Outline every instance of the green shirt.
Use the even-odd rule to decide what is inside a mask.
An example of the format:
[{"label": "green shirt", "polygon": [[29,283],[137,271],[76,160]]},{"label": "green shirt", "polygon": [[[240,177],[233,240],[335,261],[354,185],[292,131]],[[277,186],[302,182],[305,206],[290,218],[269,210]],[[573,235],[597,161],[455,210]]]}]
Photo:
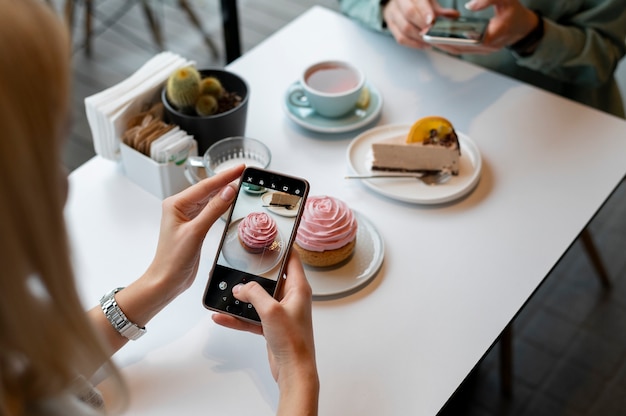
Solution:
[{"label": "green shirt", "polygon": [[[526,7],[540,12],[544,18],[545,35],[532,55],[522,57],[506,49],[486,55],[472,54],[461,55],[461,58],[563,96],[624,118],[624,108],[618,85],[614,77],[615,68],[626,52],[626,8],[621,0],[520,0]],[[373,29],[388,33],[384,26],[379,0],[339,0],[342,12]],[[463,8],[467,0],[438,0],[442,7],[458,9],[463,16],[493,17],[493,7],[474,13]]]}]

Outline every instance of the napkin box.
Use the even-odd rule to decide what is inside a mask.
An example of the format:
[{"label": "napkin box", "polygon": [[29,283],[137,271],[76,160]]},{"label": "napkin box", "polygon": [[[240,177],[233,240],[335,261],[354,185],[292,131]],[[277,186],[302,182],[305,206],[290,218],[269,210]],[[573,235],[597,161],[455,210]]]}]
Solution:
[{"label": "napkin box", "polygon": [[[160,199],[164,199],[181,191],[190,186],[190,182],[185,173],[186,163],[178,164],[173,162],[165,163],[159,163],[154,160],[123,143],[120,143],[121,159],[121,163],[126,176],[140,187],[154,195]],[[197,147],[194,142],[189,154],[191,156],[197,156]]]}]

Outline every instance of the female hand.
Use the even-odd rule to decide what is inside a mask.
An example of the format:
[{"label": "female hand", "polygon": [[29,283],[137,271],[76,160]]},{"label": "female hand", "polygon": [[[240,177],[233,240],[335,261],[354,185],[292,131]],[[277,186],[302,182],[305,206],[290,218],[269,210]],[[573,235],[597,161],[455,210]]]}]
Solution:
[{"label": "female hand", "polygon": [[213,314],[213,320],[220,325],[239,330],[243,330],[262,335],[266,338],[270,366],[273,375],[279,386],[280,392],[279,414],[317,414],[317,405],[319,390],[319,382],[317,373],[312,323],[312,291],[306,279],[302,265],[296,253],[292,252],[288,261],[285,280],[278,300],[273,298],[257,282],[251,282],[244,285],[238,285],[233,288],[233,294],[237,299],[253,305],[261,319],[261,326],[222,314]]},{"label": "female hand", "polygon": [[193,186],[163,201],[159,241],[154,259],[146,274],[168,288],[162,295],[174,297],[186,290],[193,282],[197,272],[202,244],[209,229],[214,223],[230,206],[236,194],[236,188],[230,184],[241,176],[245,165],[241,165],[204,180]]}]

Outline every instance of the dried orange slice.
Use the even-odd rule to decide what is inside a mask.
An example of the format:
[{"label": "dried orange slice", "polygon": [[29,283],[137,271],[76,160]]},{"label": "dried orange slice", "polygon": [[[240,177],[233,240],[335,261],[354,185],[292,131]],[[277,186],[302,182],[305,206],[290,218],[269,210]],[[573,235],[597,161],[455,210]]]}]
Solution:
[{"label": "dried orange slice", "polygon": [[406,139],[406,143],[420,143],[431,136],[431,131],[435,130],[439,138],[444,137],[454,131],[452,124],[445,118],[437,116],[429,116],[420,119],[413,124]]}]

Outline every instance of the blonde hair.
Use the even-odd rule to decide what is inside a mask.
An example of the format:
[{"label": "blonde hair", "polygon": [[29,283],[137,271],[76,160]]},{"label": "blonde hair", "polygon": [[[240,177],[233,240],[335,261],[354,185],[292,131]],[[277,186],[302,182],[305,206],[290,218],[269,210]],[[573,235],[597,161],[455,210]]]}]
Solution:
[{"label": "blonde hair", "polygon": [[109,353],[91,326],[75,287],[63,214],[65,195],[62,184],[66,179],[61,173],[63,136],[68,130],[70,111],[70,87],[71,61],[70,40],[64,25],[49,7],[36,0],[0,0],[0,154],[0,414],[22,414],[26,405],[37,400],[62,394],[79,374],[88,376],[105,364],[119,384],[121,379],[111,362]]}]

